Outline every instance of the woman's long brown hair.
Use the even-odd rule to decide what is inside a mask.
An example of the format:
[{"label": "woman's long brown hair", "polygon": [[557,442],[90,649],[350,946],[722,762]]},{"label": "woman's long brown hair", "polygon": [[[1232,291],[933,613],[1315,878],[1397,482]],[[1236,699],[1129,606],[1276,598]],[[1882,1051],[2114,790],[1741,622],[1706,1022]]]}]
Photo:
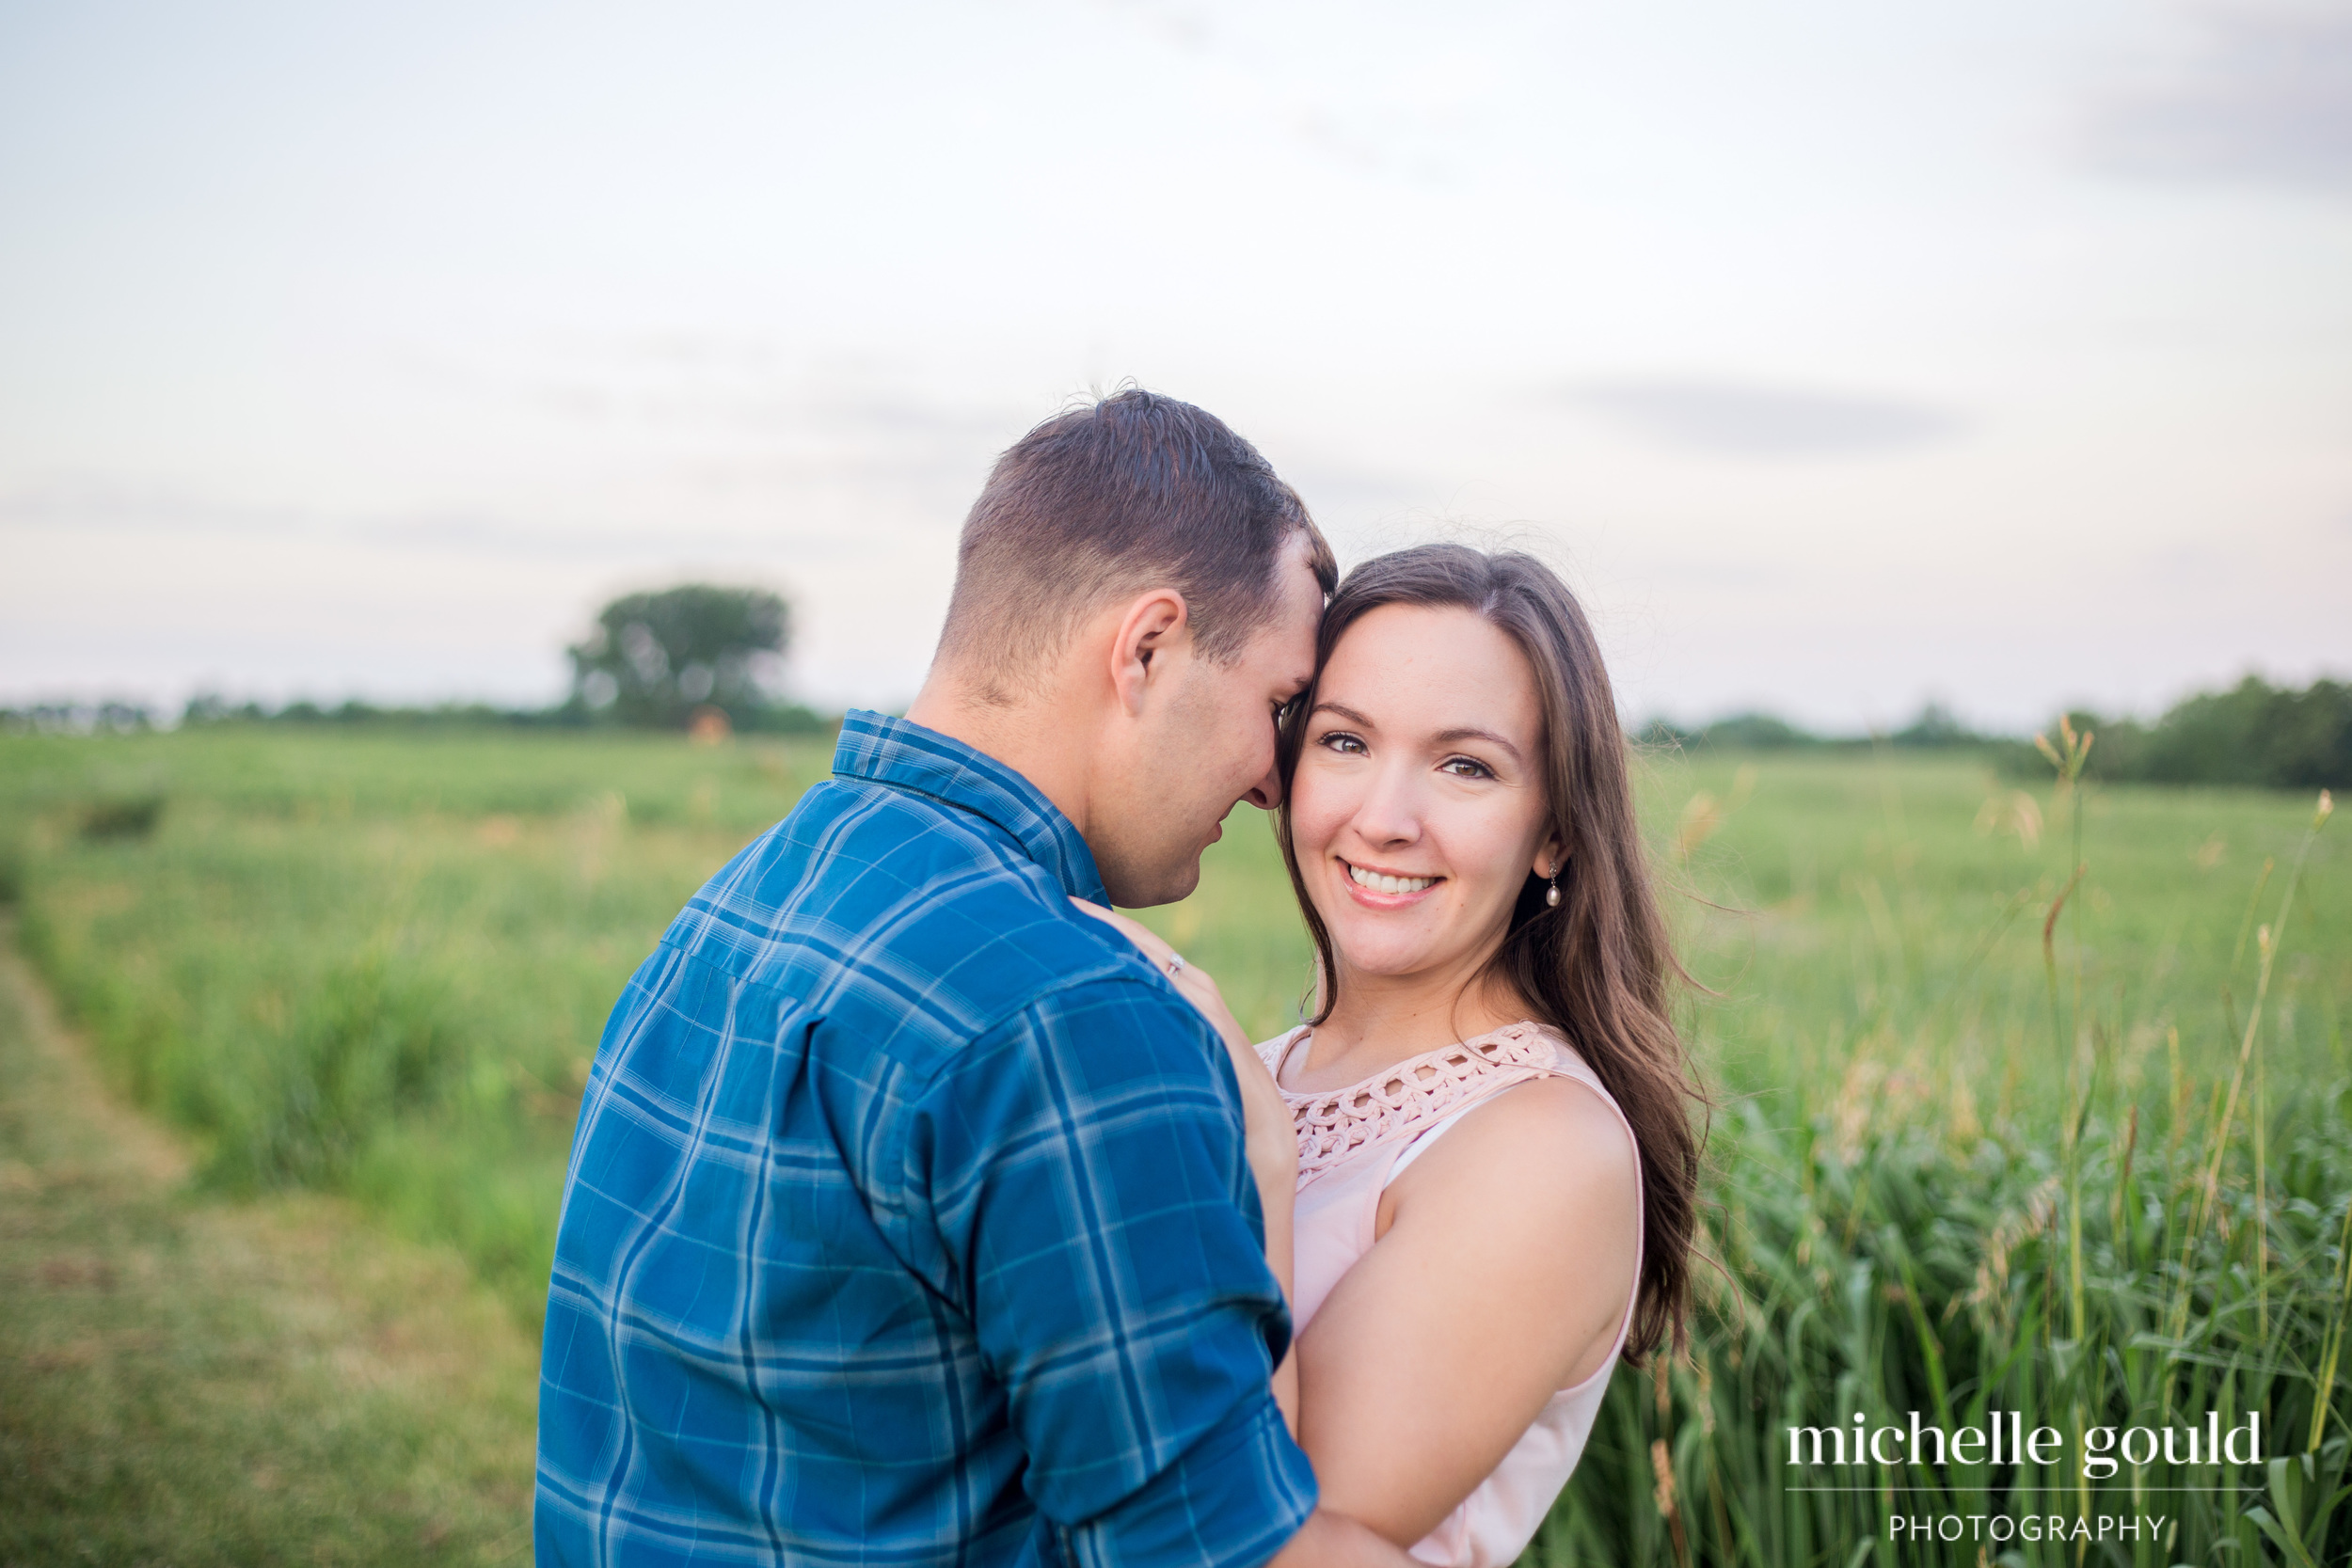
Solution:
[{"label": "woman's long brown hair", "polygon": [[[1670,990],[1683,975],[1660,916],[1631,796],[1626,743],[1597,643],[1577,600],[1554,573],[1531,555],[1440,544],[1398,551],[1360,563],[1341,581],[1319,633],[1315,681],[1286,716],[1278,754],[1287,801],[1324,670],[1347,628],[1373,610],[1392,604],[1468,610],[1513,639],[1530,661],[1544,723],[1542,760],[1550,825],[1567,849],[1559,872],[1560,904],[1547,906],[1547,882],[1530,874],[1487,974],[1513,986],[1539,1021],[1573,1043],[1622,1110],[1637,1140],[1644,1202],[1644,1251],[1637,1306],[1625,1354],[1633,1362],[1684,1333],[1701,1169],[1706,1098],[1695,1083],[1670,1011]],[[1306,894],[1285,805],[1276,822],[1282,853],[1321,962],[1320,1023],[1337,1002],[1339,978],[1329,932]]]}]

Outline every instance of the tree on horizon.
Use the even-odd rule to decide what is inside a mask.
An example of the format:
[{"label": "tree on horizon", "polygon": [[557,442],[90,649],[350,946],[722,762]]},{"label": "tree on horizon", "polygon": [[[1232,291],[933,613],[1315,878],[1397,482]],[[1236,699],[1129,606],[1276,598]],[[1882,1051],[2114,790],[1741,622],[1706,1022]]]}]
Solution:
[{"label": "tree on horizon", "polygon": [[793,630],[791,606],[781,594],[762,588],[691,583],[616,597],[601,610],[588,637],[566,650],[573,666],[572,703],[593,713],[644,727],[683,728],[704,705],[719,707],[737,722],[777,703],[776,685]]}]

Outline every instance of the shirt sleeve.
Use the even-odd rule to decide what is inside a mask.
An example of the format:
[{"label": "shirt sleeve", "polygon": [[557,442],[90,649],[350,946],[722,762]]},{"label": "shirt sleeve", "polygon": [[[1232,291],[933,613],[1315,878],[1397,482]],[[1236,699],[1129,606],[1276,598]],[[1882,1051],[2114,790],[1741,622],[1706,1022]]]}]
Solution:
[{"label": "shirt sleeve", "polygon": [[967,1046],[921,1098],[909,1141],[910,1190],[927,1195],[939,1246],[1030,1462],[1024,1483],[1075,1560],[1089,1568],[1145,1568],[1179,1563],[1253,1568],[1281,1547],[1316,1504],[1312,1469],[1286,1430],[1269,1389],[1270,1370],[1289,1343],[1290,1320],[1263,1255],[1263,1222],[1245,1152],[1240,1098],[1221,1044],[1182,999],[1140,978],[1095,980],[1047,995]]}]

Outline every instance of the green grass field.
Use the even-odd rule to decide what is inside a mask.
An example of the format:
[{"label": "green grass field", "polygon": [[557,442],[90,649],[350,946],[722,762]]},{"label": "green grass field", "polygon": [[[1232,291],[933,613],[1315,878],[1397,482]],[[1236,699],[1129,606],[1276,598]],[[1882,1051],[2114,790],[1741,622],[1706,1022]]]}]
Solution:
[{"label": "green grass field", "polygon": [[[2311,835],[2312,800],[2254,792],[2020,788],[1966,755],[1767,754],[1645,759],[1643,804],[1692,975],[1689,1037],[1716,1097],[1711,1253],[1691,1354],[1619,1378],[1583,1465],[1533,1555],[1560,1562],[2165,1562],[2346,1561],[2345,1228],[2352,1190],[2352,895],[2340,831]],[[576,1100],[607,1008],[683,897],[825,770],[825,747],[772,741],[694,748],[676,737],[230,729],[101,738],[0,736],[0,890],[17,901],[25,949],[120,1091],[189,1135],[202,1190],[231,1196],[292,1187],[331,1190],[411,1241],[455,1248],[527,1331],[535,1327]],[[1293,1021],[1308,956],[1270,835],[1243,809],[1190,901],[1147,916],[1216,975],[1255,1031]],[[1836,1426],[1860,1410],[1964,1426],[1990,1406],[2064,1433],[2066,1461],[2010,1469],[1796,1471],[1785,1463],[1788,1425]],[[2265,1465],[2190,1471],[2157,1460],[2090,1484],[2078,1464],[2090,1428],[2185,1424],[2263,1411]],[[2107,1545],[1889,1540],[1903,1514],[2165,1515],[2166,1538]]]}]

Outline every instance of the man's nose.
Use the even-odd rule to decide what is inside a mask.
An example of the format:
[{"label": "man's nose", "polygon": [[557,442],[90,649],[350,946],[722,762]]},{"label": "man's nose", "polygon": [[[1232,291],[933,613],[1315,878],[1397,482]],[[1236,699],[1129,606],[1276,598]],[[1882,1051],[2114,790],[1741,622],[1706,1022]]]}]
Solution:
[{"label": "man's nose", "polygon": [[1265,774],[1246,793],[1244,800],[1263,810],[1273,811],[1281,804],[1283,794],[1279,763],[1269,767]]}]

